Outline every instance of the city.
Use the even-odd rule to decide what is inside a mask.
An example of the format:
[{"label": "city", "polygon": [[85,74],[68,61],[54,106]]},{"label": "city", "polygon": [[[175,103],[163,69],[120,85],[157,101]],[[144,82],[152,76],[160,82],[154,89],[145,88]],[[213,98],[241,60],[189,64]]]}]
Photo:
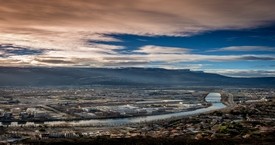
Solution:
[{"label": "city", "polygon": [[[255,135],[258,136],[265,134],[272,136],[275,130],[274,126],[275,114],[274,94],[275,89],[237,88],[224,89],[218,88],[207,88],[203,89],[193,88],[143,88],[139,87],[133,88],[100,87],[42,88],[22,88],[1,88],[0,129],[1,127],[0,143],[27,143],[40,141],[45,142],[57,139],[95,139],[99,137],[110,138],[175,138],[188,137],[195,140],[224,138],[233,137],[237,139],[245,139]],[[208,98],[212,94],[209,92],[219,92],[221,98]],[[217,107],[213,109],[206,109],[212,106]]]}]

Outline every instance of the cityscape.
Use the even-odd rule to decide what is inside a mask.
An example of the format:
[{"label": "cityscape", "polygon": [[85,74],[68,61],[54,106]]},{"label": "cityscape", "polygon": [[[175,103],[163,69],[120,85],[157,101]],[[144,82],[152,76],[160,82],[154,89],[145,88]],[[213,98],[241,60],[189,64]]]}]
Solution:
[{"label": "cityscape", "polygon": [[137,145],[275,145],[275,0],[0,0],[0,145]]},{"label": "cityscape", "polygon": [[168,138],[177,140],[184,137],[196,140],[211,139],[220,139],[233,138],[240,141],[252,137],[260,138],[264,136],[270,139],[274,137],[274,130],[275,108],[274,101],[275,89],[239,88],[222,89],[220,88],[206,88],[202,89],[194,88],[144,88],[140,87],[132,88],[102,87],[81,87],[39,88],[22,88],[1,88],[1,107],[0,111],[1,143],[35,143],[42,142],[46,143],[50,141],[54,142],[59,140],[63,141],[72,142],[76,139],[82,139],[93,140],[101,137],[113,139],[126,138],[140,139],[151,138]]}]

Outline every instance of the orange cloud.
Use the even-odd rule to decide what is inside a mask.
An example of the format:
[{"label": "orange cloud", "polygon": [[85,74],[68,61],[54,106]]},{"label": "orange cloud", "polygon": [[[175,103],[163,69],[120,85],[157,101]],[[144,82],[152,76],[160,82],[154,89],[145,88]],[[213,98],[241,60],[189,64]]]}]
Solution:
[{"label": "orange cloud", "polygon": [[[150,56],[138,55],[125,55],[117,53],[117,49],[123,49],[123,46],[93,45],[87,44],[87,40],[114,41],[121,41],[104,34],[111,34],[115,33],[154,36],[158,35],[177,36],[186,36],[196,34],[201,32],[222,29],[239,29],[255,27],[268,24],[275,21],[275,5],[274,0],[206,0],[69,0],[0,0],[0,44],[11,44],[15,46],[27,47],[33,49],[39,49],[48,50],[43,55],[29,56],[15,56],[8,58],[2,58],[0,62],[11,62],[12,65],[17,62],[25,64],[39,65],[39,62],[50,63],[63,63],[70,64],[75,61],[77,65],[89,65],[87,64],[99,65],[119,63],[124,64],[142,64],[152,61],[181,61],[218,60],[238,59],[238,56],[212,56],[185,54],[188,50],[181,48],[169,48],[179,54],[155,54],[154,51],[169,49],[161,47],[152,47],[142,48],[136,51],[147,52]],[[127,60],[110,60],[110,58],[124,58]],[[63,60],[56,60],[56,57],[63,57]],[[46,57],[48,59],[41,60]]]}]

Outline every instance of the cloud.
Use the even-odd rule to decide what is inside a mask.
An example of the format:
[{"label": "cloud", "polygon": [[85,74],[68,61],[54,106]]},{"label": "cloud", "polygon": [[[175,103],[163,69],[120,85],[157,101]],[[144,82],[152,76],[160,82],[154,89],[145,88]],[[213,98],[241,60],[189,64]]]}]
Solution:
[{"label": "cloud", "polygon": [[[119,42],[120,40],[109,35],[112,34],[126,34],[152,36],[190,36],[201,33],[214,30],[237,29],[253,28],[270,24],[275,21],[275,4],[273,0],[263,0],[259,1],[251,0],[233,1],[223,0],[157,0],[137,0],[129,2],[129,0],[72,0],[69,2],[65,0],[0,0],[0,44],[9,44],[9,48],[1,48],[0,53],[0,65],[20,66],[25,65],[45,65],[49,66],[53,65],[82,66],[138,66],[151,65],[156,62],[161,62],[163,66],[167,64],[182,62],[217,61],[260,60],[273,61],[274,55],[225,55],[227,56],[194,54],[191,49],[187,48],[169,47],[163,46],[147,45],[132,51],[130,49],[128,54],[123,54],[124,46],[101,44],[97,42]],[[243,51],[247,51],[256,50],[255,46],[232,46],[218,51],[236,51],[240,48]],[[267,51],[273,51],[273,48],[260,46],[256,49]]]},{"label": "cloud", "polygon": [[[8,60],[17,61],[19,65],[25,64],[32,65],[60,66],[64,65],[71,66],[89,66],[98,67],[115,66],[113,67],[120,66],[149,66],[153,64],[161,64],[161,66],[170,65],[174,65],[178,63],[187,62],[199,62],[203,61],[214,62],[244,61],[256,61],[260,60],[265,61],[275,61],[275,55],[209,55],[197,54],[191,53],[191,49],[185,48],[179,48],[150,45],[144,46],[136,50],[133,50],[126,54],[118,50],[122,50],[125,48],[120,46],[99,45],[93,45],[93,47],[82,47],[76,50],[48,50],[40,54],[34,55],[30,54],[26,55],[11,55],[6,58]],[[11,64],[14,65],[14,63]]]},{"label": "cloud", "polygon": [[225,51],[268,51],[275,52],[275,47],[259,46],[229,46],[231,47],[226,47],[218,49],[213,50],[209,50],[208,52],[212,52]]},{"label": "cloud", "polygon": [[247,55],[240,57],[240,60],[275,60],[275,57],[273,56],[257,56],[253,55],[255,56],[251,55]]},{"label": "cloud", "polygon": [[134,51],[135,52],[139,53],[152,54],[181,54],[188,53],[192,50],[190,49],[185,48],[171,47],[156,46],[152,45],[146,45],[148,46],[143,46],[143,47],[139,49]]},{"label": "cloud", "polygon": [[216,73],[227,76],[234,77],[274,77],[275,75],[275,70],[222,70],[216,69],[214,70],[207,70],[206,72],[212,73]]},{"label": "cloud", "polygon": [[19,46],[15,46],[10,44],[5,44],[3,45],[4,44],[0,45],[1,52],[0,50],[0,56],[5,57],[6,57],[14,55],[34,55],[41,54],[45,51],[42,49],[35,49],[27,48]]},{"label": "cloud", "polygon": [[123,34],[146,35],[153,36],[159,35],[174,36],[186,36],[196,34],[202,32],[223,29],[237,29],[250,28],[268,24],[275,21],[275,16],[274,11],[275,5],[272,0],[263,0],[259,1],[251,0],[234,1],[220,0],[173,0],[169,1],[165,0],[139,0],[131,1],[131,5],[128,0],[118,0],[114,1],[104,0],[72,0],[68,2],[65,0],[49,0],[45,1],[39,0],[0,0],[1,5],[0,8],[0,44],[9,43],[22,46],[35,48],[64,49],[77,49],[78,46],[82,46],[86,44],[87,40],[94,41],[120,41],[104,34],[112,34],[116,33]]},{"label": "cloud", "polygon": [[58,58],[51,57],[53,58],[36,58],[33,60],[41,63],[50,64],[64,65],[65,64],[71,64],[71,65],[75,63],[76,62],[69,61],[71,60],[66,60],[67,58],[58,57],[60,58],[56,57]]},{"label": "cloud", "polygon": [[146,65],[147,67],[158,68],[163,68],[171,70],[174,69],[189,69],[195,71],[203,69],[204,67],[210,65],[208,64],[201,64],[199,63],[195,64],[191,64],[175,63],[164,63],[160,62],[158,63],[154,63]]},{"label": "cloud", "polygon": [[23,1],[19,0],[0,0],[1,4],[0,11],[2,20],[1,25],[7,27],[37,27],[46,28],[67,26],[73,28],[89,28],[88,30],[101,33],[128,33],[135,34],[168,35],[181,35],[199,32],[208,29],[236,29],[257,26],[275,20],[274,14],[272,10],[275,8],[274,2],[270,0],[255,1],[251,0],[234,1],[218,0],[211,0],[207,1],[201,0],[174,0],[170,1],[162,0],[134,0],[130,5],[128,0],[118,0],[114,1],[104,0],[73,0],[69,3],[65,0],[46,0],[48,1],[26,0]]},{"label": "cloud", "polygon": [[0,49],[0,57],[5,57],[4,52],[3,53]]}]

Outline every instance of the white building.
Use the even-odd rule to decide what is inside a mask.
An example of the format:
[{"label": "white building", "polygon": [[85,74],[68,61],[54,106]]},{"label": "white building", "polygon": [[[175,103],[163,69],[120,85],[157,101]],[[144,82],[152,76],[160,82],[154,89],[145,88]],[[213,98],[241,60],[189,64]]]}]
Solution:
[{"label": "white building", "polygon": [[35,111],[36,113],[36,108],[27,108],[26,112],[31,115],[34,115]]},{"label": "white building", "polygon": [[12,108],[11,111],[12,114],[17,116],[21,113],[21,109],[19,108]]},{"label": "white building", "polygon": [[6,112],[2,109],[0,109],[0,116],[1,118],[4,114]]}]

